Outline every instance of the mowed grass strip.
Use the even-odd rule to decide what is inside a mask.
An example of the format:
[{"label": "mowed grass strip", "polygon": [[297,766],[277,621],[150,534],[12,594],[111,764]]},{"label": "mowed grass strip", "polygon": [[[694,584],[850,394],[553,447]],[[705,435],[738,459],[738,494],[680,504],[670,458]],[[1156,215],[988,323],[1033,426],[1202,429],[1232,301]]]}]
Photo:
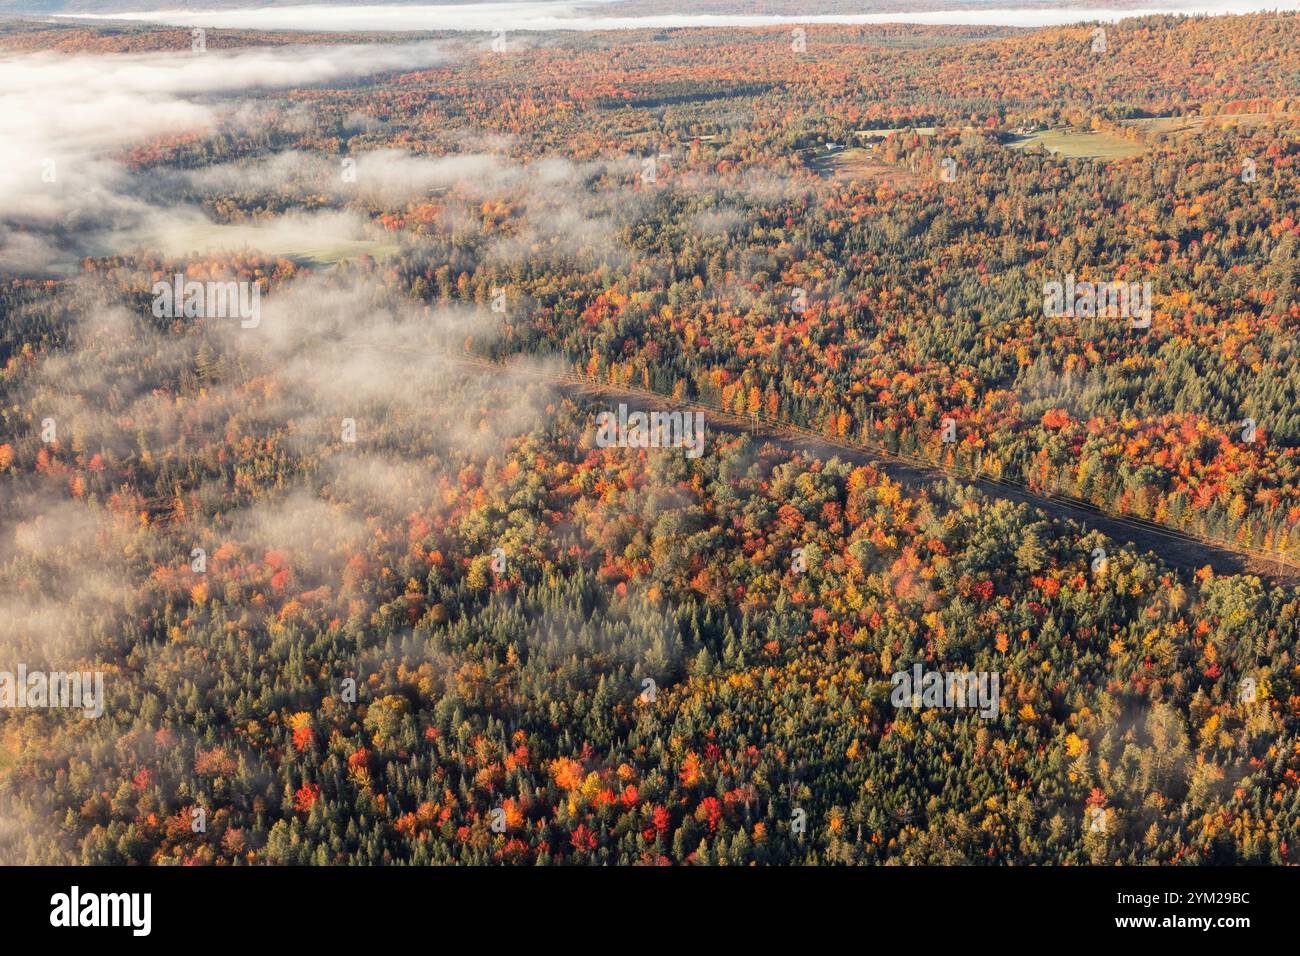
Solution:
[{"label": "mowed grass strip", "polygon": [[1127,159],[1143,154],[1148,148],[1145,144],[1128,140],[1111,133],[1100,131],[1094,132],[1068,127],[1043,130],[1017,137],[1007,142],[1011,148],[1024,150],[1040,144],[1053,154],[1068,158],[1114,160]]}]

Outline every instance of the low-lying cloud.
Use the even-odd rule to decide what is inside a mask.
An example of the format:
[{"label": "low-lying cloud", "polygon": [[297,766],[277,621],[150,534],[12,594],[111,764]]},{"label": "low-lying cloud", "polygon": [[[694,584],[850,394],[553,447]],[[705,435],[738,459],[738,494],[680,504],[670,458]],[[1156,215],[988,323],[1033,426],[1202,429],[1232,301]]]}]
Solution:
[{"label": "low-lying cloud", "polygon": [[789,24],[865,25],[891,23],[1041,27],[1163,14],[1234,14],[1297,8],[1294,0],[1197,0],[1156,4],[1140,9],[1121,9],[1061,3],[1055,6],[1008,6],[928,11],[908,10],[900,12],[764,14],[709,12],[703,3],[691,12],[660,14],[627,13],[620,15],[605,12],[618,4],[610,0],[564,3],[525,0],[521,2],[420,5],[306,5],[217,10],[161,10],[78,16],[96,19],[131,19],[177,26],[198,26],[210,28],[315,31],[578,31],[779,26]]},{"label": "low-lying cloud", "polygon": [[44,271],[52,267],[61,252],[66,256],[95,251],[95,237],[127,230],[158,231],[160,219],[205,220],[198,210],[161,210],[150,201],[151,184],[134,175],[118,151],[141,142],[188,133],[209,133],[223,123],[241,123],[253,118],[238,96],[253,91],[346,82],[379,73],[427,68],[446,60],[438,45],[423,42],[407,44],[315,46],[106,55],[66,55],[47,52],[0,56],[0,219],[7,227],[0,238],[0,272]]}]

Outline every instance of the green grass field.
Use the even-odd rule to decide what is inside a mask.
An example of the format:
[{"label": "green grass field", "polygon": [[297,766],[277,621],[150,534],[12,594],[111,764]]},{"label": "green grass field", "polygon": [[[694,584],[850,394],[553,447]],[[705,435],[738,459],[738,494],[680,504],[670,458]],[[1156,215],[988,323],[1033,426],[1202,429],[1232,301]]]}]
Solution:
[{"label": "green grass field", "polygon": [[[153,232],[131,231],[107,235],[90,245],[83,254],[94,256],[112,256],[135,252],[158,253],[174,258],[251,251],[273,257],[282,257],[313,268],[326,268],[340,262],[366,255],[378,260],[398,252],[400,243],[386,239],[349,237],[344,230],[323,223],[316,234],[298,224],[271,221],[265,225],[237,225],[202,223]],[[80,271],[80,258],[55,261],[49,271],[55,275],[69,275]]]},{"label": "green grass field", "polygon": [[1222,114],[1208,117],[1194,116],[1176,116],[1143,118],[1122,121],[1121,125],[1133,127],[1148,135],[1195,132],[1207,126],[1235,126],[1250,127],[1262,125],[1271,119],[1268,113],[1246,113],[1244,114]]},{"label": "green grass field", "polygon": [[1008,142],[1009,147],[1024,150],[1038,143],[1053,154],[1071,158],[1112,160],[1125,159],[1140,155],[1148,148],[1140,143],[1132,142],[1110,133],[1085,131],[1070,127],[1063,127],[1040,131],[1019,137]]},{"label": "green grass field", "polygon": [[145,246],[169,255],[182,257],[191,253],[208,253],[249,249],[268,255],[281,256],[309,266],[324,267],[367,254],[376,259],[386,257],[398,249],[398,243],[369,239],[343,238],[328,231],[318,236],[303,235],[301,230],[272,227],[267,228],[251,225],[214,225],[179,230],[155,237]]}]

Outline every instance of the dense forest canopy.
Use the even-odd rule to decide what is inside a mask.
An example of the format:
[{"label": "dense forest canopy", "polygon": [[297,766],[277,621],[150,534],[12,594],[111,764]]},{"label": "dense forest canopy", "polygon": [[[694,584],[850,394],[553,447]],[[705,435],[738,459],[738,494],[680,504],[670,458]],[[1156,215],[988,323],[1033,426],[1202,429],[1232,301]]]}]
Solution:
[{"label": "dense forest canopy", "polygon": [[[122,26],[0,25],[0,70],[22,82],[49,77],[49,63],[120,77],[126,106],[155,109],[107,132],[80,112],[50,140],[74,159],[18,156],[25,180],[0,180],[0,667],[104,673],[104,715],[35,708],[0,710],[0,860],[93,863],[1296,863],[1300,701],[1295,645],[1300,597],[1284,575],[1189,573],[1149,551],[949,480],[915,487],[860,459],[711,425],[698,459],[668,448],[601,447],[596,423],[621,388],[648,406],[687,403],[1009,484],[1280,562],[1300,563],[1300,369],[1293,355],[1300,318],[1300,18],[1137,18],[1096,28],[844,27],[647,31],[468,38],[220,32]],[[890,677],[913,667],[999,675],[998,713],[896,705]],[[1149,315],[1047,314],[1044,293],[1052,282],[1147,285]],[[254,286],[259,311],[240,321],[157,306],[173,279]],[[48,128],[6,116],[11,145],[43,144]],[[242,86],[219,68],[237,63],[268,79]],[[168,65],[173,86],[138,78]]]}]

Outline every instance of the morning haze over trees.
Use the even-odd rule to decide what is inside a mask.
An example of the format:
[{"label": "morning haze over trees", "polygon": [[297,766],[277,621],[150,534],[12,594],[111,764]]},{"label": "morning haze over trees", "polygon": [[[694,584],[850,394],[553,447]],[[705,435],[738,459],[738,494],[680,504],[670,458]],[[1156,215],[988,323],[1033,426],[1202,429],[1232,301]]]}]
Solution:
[{"label": "morning haze over trees", "polygon": [[[1296,863],[1300,784],[1298,635],[1300,562],[1300,190],[1300,18],[1274,14],[1208,18],[1158,17],[1030,30],[985,26],[835,25],[440,35],[233,31],[118,23],[0,21],[0,78],[66,107],[67,122],[6,111],[0,209],[0,667],[104,673],[104,714],[29,706],[0,716],[0,858],[6,862],[189,864]],[[596,417],[618,406],[708,409],[705,454],[598,443]],[[1000,674],[997,716],[891,701],[891,676],[914,667]],[[1148,283],[1145,314],[1048,314],[1046,288]],[[255,288],[238,317],[157,304],[174,277]],[[91,76],[117,81],[99,116]]]}]

